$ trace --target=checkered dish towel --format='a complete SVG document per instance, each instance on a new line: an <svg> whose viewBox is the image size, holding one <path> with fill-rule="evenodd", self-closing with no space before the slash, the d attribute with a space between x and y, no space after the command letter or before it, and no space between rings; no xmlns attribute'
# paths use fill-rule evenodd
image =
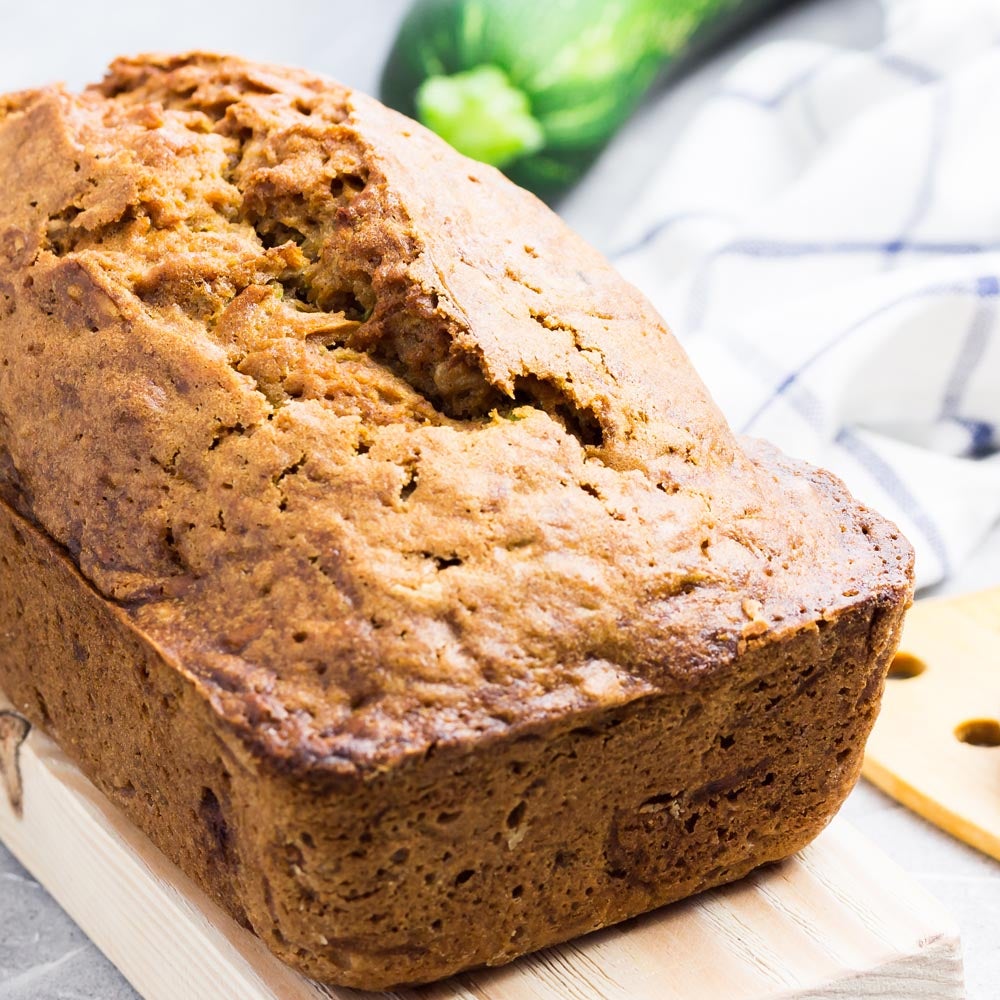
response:
<svg viewBox="0 0 1000 1000"><path fill-rule="evenodd" d="M836 471L860 499L894 519L916 547L918 586L933 584L960 566L1000 515L1000 3L946 0L898 0L887 4L887 41L871 52L844 51L808 42L778 42L758 49L734 68L686 131L625 223L615 263L645 291L671 323L735 429L773 440L789 452Z"/></svg>

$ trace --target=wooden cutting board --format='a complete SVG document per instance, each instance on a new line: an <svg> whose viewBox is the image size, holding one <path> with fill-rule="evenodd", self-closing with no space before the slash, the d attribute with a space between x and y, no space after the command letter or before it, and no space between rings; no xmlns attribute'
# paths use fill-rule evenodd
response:
<svg viewBox="0 0 1000 1000"><path fill-rule="evenodd" d="M388 996L416 1000L775 1000L879 997L883 1000L956 1000L964 995L957 929L938 903L851 828L839 820L799 856L742 881L498 969L468 973L436 986L398 991ZM0 763L8 794L0 793L0 838L148 1000L356 1000L375 995L318 986L283 967L252 935L240 928L134 829L42 732L33 730L0 699Z"/></svg>
<svg viewBox="0 0 1000 1000"><path fill-rule="evenodd" d="M1000 860L1000 588L958 597L917 602L907 617L900 649L890 670L881 712L866 750L864 775L887 793L948 832Z"/></svg>

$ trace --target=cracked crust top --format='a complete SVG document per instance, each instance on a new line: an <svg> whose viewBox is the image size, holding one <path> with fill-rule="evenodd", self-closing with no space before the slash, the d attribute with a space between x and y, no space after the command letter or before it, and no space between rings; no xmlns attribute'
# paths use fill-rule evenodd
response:
<svg viewBox="0 0 1000 1000"><path fill-rule="evenodd" d="M66 548L98 592L117 603L209 696L221 717L276 766L344 771L385 766L443 743L498 735L534 723L571 718L673 688L731 662L741 647L836 614L858 600L908 593L911 552L891 526L853 501L835 479L733 436L672 336L644 298L542 205L491 169L464 159L420 126L329 80L232 58L197 55L117 61L102 84L76 96L55 87L0 99L0 493Z"/></svg>

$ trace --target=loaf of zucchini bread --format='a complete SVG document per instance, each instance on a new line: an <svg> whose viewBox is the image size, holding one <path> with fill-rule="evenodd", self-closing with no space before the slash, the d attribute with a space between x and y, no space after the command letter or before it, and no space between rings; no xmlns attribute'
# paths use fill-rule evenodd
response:
<svg viewBox="0 0 1000 1000"><path fill-rule="evenodd" d="M229 57L199 54L118 60L102 83L76 95L56 86L0 98L0 687L172 859L278 955L317 980L366 988L429 981L478 964L496 964L733 879L801 848L826 824L854 783L911 589L912 551L892 525L854 500L835 477L733 434L652 306L538 201L377 102L321 77Z"/></svg>

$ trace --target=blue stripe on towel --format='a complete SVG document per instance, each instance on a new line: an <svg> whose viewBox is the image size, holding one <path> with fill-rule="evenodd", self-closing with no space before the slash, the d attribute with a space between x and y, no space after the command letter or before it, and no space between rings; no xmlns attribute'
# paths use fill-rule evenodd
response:
<svg viewBox="0 0 1000 1000"><path fill-rule="evenodd" d="M917 63L902 54L882 51L876 51L872 53L881 65L920 84L928 84L940 79L940 74L934 69Z"/></svg>
<svg viewBox="0 0 1000 1000"><path fill-rule="evenodd" d="M975 311L946 387L941 409L941 418L951 418L957 416L969 382L984 355L995 327L996 305L988 298L983 298ZM994 279L994 297L996 293L996 280Z"/></svg>
<svg viewBox="0 0 1000 1000"><path fill-rule="evenodd" d="M757 258L783 258L821 255L880 254L897 254L906 253L936 255L968 255L980 253L1000 252L1000 244L984 244L969 242L923 241L901 237L891 240L793 241L762 239L737 240L718 249L712 257L735 255Z"/></svg>
<svg viewBox="0 0 1000 1000"><path fill-rule="evenodd" d="M1000 296L1000 279L995 275L987 275L978 277L976 285L976 293L979 298L986 298Z"/></svg>
<svg viewBox="0 0 1000 1000"><path fill-rule="evenodd" d="M788 372L776 386L770 397L766 398L743 426L745 434L771 405L780 397L814 364L848 337L879 316L903 304L927 298L946 295L973 295L980 298L996 297L1000 288L994 275L977 279L973 284L961 283L928 286L908 293L884 304L859 319L821 345L796 368Z"/></svg>
<svg viewBox="0 0 1000 1000"><path fill-rule="evenodd" d="M934 91L927 154L921 179L907 219L902 227L898 243L903 246L907 245L909 234L913 233L927 214L932 204L938 168L941 159L948 122L948 113L951 101L948 92L945 88L938 88Z"/></svg>
<svg viewBox="0 0 1000 1000"><path fill-rule="evenodd" d="M703 325L708 303L712 265L721 257L732 255L750 258L773 259L828 255L879 254L892 255L906 253L948 256L965 256L1000 252L1000 243L988 244L952 242L918 241L902 239L887 241L842 241L816 242L761 239L746 239L732 242L712 252L701 265L692 282L687 302L684 328L693 333Z"/></svg>
<svg viewBox="0 0 1000 1000"><path fill-rule="evenodd" d="M961 418L957 418L958 422L970 432L969 456L977 459L986 458L1000 451L1000 441L997 436L997 427L987 422Z"/></svg>
<svg viewBox="0 0 1000 1000"><path fill-rule="evenodd" d="M843 56L843 52L827 52L817 61L788 80L770 95L761 95L735 87L723 86L712 96L743 102L769 111L777 108L815 78L832 62L837 61ZM934 69L919 64L900 54L875 50L870 54L883 68L921 84L931 84L941 77Z"/></svg>
<svg viewBox="0 0 1000 1000"><path fill-rule="evenodd" d="M776 108L813 79L829 64L842 56L841 52L827 52L814 63L793 76L769 96L761 96L735 88L721 87L714 96L743 101L752 105L768 109ZM941 244L940 250L915 244L906 245L901 239L880 244L833 244L833 249L818 249L808 252L880 252L890 254L908 249L914 252L971 253L987 250L971 244ZM929 84L939 79L940 75L936 70L919 64L902 54L875 50L871 54L883 67L922 84ZM612 254L611 259L616 260L645 247L664 231L678 222L702 216L711 217L709 213L676 213L657 221L632 243ZM933 147L940 144L942 129L938 123L932 140L932 159L937 160ZM940 110L935 120L940 121L944 110ZM929 180L927 198L932 192ZM923 215L922 207L915 219ZM904 231L911 229L914 220Z"/></svg>
<svg viewBox="0 0 1000 1000"><path fill-rule="evenodd" d="M609 259L616 262L622 258L645 248L663 233L674 226L684 222L693 221L725 221L730 217L722 213L705 211L687 211L677 213L664 217L648 229L634 241L609 254Z"/></svg>
<svg viewBox="0 0 1000 1000"><path fill-rule="evenodd" d="M734 87L722 86L713 94L711 99L720 98L740 101L769 110L775 109L818 75L823 69L843 54L839 52L827 52L814 63L794 75L769 96L760 95Z"/></svg>

